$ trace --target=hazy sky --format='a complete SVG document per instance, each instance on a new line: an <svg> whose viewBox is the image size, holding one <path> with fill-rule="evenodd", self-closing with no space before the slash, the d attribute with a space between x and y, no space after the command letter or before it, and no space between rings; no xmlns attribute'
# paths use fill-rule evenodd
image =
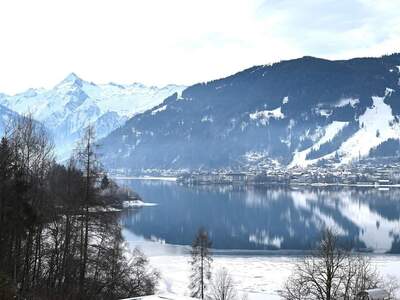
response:
<svg viewBox="0 0 400 300"><path fill-rule="evenodd" d="M50 87L64 78L71 71L83 78L97 83L114 82L122 83L141 82L147 84L163 85L168 83L187 84L219 78L257 64L265 64L285 59L309 55L331 58L346 58L356 56L373 56L400 51L400 0L207 0L0 0L0 91L8 93L20 92L30 87Z"/></svg>

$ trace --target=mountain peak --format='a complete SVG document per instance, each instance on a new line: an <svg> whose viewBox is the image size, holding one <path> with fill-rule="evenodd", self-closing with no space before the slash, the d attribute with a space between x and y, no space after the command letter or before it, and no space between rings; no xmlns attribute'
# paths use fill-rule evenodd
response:
<svg viewBox="0 0 400 300"><path fill-rule="evenodd" d="M70 83L73 84L77 83L77 84L81 85L82 81L83 80L79 77L73 72L71 72L71 73L67 75L63 81L62 80L60 84Z"/></svg>

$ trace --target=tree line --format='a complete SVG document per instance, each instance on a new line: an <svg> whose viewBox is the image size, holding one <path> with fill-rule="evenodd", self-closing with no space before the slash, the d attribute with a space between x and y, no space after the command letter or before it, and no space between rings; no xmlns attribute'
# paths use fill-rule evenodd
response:
<svg viewBox="0 0 400 300"><path fill-rule="evenodd" d="M65 164L60 164L55 161L52 142L44 127L28 116L13 120L12 124L1 139L0 150L0 299L116 299L153 294L158 278L158 273L150 268L147 258L137 248L129 257L126 252L117 213L113 211L122 206L123 194L116 184L106 176L97 158L94 132L91 126L87 129L73 156Z"/></svg>

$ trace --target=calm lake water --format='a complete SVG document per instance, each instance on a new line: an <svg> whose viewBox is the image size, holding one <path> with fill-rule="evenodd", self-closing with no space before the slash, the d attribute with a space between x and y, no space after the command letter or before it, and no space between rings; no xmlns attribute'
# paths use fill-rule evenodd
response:
<svg viewBox="0 0 400 300"><path fill-rule="evenodd" d="M342 242L362 251L366 251L400 253L400 189L392 189L380 190L376 188L299 188L224 186L184 186L174 182L150 180L123 180L118 183L131 187L147 202L157 203L157 206L129 210L122 213L122 225L129 234L146 239L174 245L190 245L198 229L203 226L209 233L215 249L250 250L254 251L275 250L305 250L312 248L319 239L321 230L324 226L335 227L340 234Z"/></svg>

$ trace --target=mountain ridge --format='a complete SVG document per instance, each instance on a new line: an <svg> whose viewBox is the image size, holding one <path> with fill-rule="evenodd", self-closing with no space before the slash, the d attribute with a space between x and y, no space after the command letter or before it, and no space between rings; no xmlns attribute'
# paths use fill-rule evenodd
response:
<svg viewBox="0 0 400 300"><path fill-rule="evenodd" d="M399 81L400 75L400 53L374 58L355 58L347 60L328 60L311 57L305 57L262 66L254 66L224 78L190 86L179 95L172 95L157 106L128 120L125 125L112 132L102 140L104 147L104 161L109 168L139 170L156 168L171 169L226 168L248 164L256 157L264 157L257 160L267 165L274 161L286 166L305 166L328 159L339 164L352 162L355 158L344 142L355 138L371 140L365 146L364 156L368 156L370 151L389 139L398 139L398 116L400 112ZM372 116L377 113L387 114L380 138L375 131L378 119L372 124L358 120L366 113ZM304 161L296 160L295 155L309 149Z"/></svg>
<svg viewBox="0 0 400 300"><path fill-rule="evenodd" d="M21 115L32 114L33 118L41 122L47 127L54 137L58 155L61 159L69 156L77 141L87 126L91 125L95 127L98 138L102 138L110 132L121 125L129 118L158 104L171 94L182 91L185 87L176 85L168 85L160 88L153 86L149 87L139 83L122 85L116 84L97 84L83 80L79 76L72 72L52 88L48 89L42 88L37 89L31 88L23 92L12 95L0 94L0 104L16 112Z"/></svg>

